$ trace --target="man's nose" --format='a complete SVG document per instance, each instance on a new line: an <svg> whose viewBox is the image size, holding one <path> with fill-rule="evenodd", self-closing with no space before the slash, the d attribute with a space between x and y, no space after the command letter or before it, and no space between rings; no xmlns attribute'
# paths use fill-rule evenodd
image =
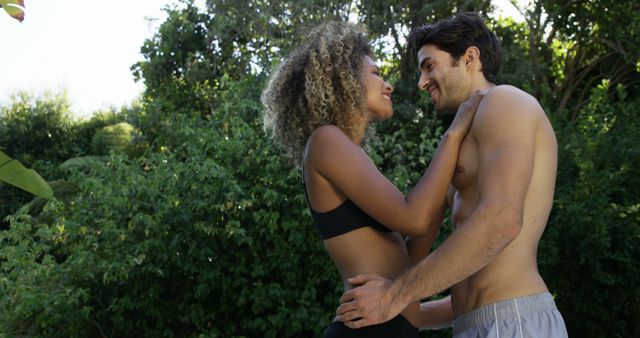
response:
<svg viewBox="0 0 640 338"><path fill-rule="evenodd" d="M419 80L418 83L418 89L421 90L427 90L427 86L429 85L430 79L425 75L421 75Z"/></svg>

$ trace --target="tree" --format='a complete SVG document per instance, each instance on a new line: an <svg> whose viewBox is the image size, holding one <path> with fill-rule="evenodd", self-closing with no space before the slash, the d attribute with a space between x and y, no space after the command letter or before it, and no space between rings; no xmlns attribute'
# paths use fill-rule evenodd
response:
<svg viewBox="0 0 640 338"><path fill-rule="evenodd" d="M640 59L640 22L638 15L640 4L636 1L611 1L607 0L591 1L571 1L539 0L523 11L528 27L529 58L535 71L535 81L532 82L534 94L550 104L552 113L575 121L580 108L588 101L591 89L605 79L609 80L613 89L618 84L623 84L633 91L636 84L640 83L640 74L637 70L637 64Z"/></svg>

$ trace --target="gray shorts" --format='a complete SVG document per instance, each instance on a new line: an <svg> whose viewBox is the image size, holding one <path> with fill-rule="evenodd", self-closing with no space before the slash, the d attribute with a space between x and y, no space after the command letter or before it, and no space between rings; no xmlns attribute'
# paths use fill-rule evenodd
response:
<svg viewBox="0 0 640 338"><path fill-rule="evenodd" d="M523 338L527 337L534 338L542 337L547 338L566 338L568 335L563 318L559 312L550 293L542 293L534 295L515 298L486 305L465 314L455 319L453 323L453 338L466 338L487 337L504 338L509 337Z"/></svg>

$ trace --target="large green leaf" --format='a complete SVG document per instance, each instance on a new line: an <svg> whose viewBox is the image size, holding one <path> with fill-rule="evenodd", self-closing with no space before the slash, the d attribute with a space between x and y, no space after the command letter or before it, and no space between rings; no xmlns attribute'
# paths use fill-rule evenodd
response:
<svg viewBox="0 0 640 338"><path fill-rule="evenodd" d="M25 168L19 161L12 159L1 151L0 152L0 180L24 190L42 198L49 199L53 198L53 191L47 183L35 170Z"/></svg>
<svg viewBox="0 0 640 338"><path fill-rule="evenodd" d="M24 10L24 0L0 0L0 6L12 17L21 22L24 20L25 11Z"/></svg>

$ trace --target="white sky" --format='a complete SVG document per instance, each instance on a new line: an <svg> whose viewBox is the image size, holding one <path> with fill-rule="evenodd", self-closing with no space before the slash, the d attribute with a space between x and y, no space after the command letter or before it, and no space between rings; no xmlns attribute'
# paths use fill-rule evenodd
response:
<svg viewBox="0 0 640 338"><path fill-rule="evenodd" d="M167 18L162 8L174 0L113 0L109 1L87 0L25 0L26 13L24 22L20 23L7 15L4 10L0 10L0 31L2 50L0 54L0 103L6 103L11 95L20 90L25 90L36 95L47 90L57 93L67 88L73 111L80 115L89 115L96 110L113 105L117 107L129 102L143 90L143 83L135 83L129 66L142 59L140 49L145 39L152 36L158 25ZM152 17L160 19L151 24L144 17Z"/></svg>
<svg viewBox="0 0 640 338"><path fill-rule="evenodd" d="M161 9L177 0L25 0L26 12L25 20L21 23L8 16L4 11L0 9L0 32L2 49L0 53L0 104L7 103L11 94L23 89L37 96L47 90L57 93L66 89L72 105L71 110L79 116L88 116L97 110L111 106L119 107L130 102L143 90L143 84L134 82L130 66L141 59L140 48L145 39L151 37L166 16ZM504 15L515 15L513 6L506 0L494 0L495 4L505 9ZM151 23L145 18L157 19Z"/></svg>

